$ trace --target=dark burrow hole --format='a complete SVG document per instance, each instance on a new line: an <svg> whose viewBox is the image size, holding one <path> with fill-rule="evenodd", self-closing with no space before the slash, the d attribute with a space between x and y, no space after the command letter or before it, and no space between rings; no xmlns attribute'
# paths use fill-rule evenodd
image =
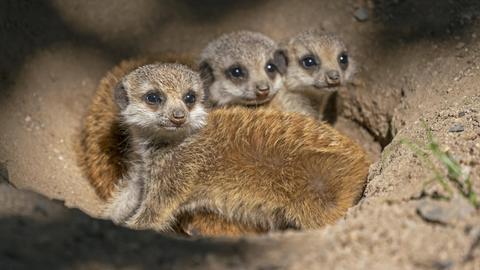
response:
<svg viewBox="0 0 480 270"><path fill-rule="evenodd" d="M357 89L353 86L349 86L341 89L330 96L324 112L325 118L324 120L331 125L338 131L351 139L362 147L369 157L372 163L378 160L383 150L393 139L393 135L391 119L388 116L384 122L379 122L378 126L382 124L388 127L387 131L382 131L382 127L377 127L374 120L367 123L365 119L369 119L362 115L368 110L362 108L367 105L354 99L346 98L342 94L354 91L358 91L360 92L364 89ZM347 107L358 112L358 115L352 115L344 112ZM364 93L364 95L368 95L368 93Z"/></svg>

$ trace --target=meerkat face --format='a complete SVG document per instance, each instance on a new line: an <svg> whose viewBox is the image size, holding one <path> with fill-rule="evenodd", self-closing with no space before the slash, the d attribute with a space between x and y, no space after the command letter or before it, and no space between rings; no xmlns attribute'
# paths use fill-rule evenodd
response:
<svg viewBox="0 0 480 270"><path fill-rule="evenodd" d="M245 105L253 105L262 104L271 100L276 93L283 87L283 79L280 74L286 72L286 62L282 55L276 55L275 53L277 46L275 42L263 34L245 31L241 31L224 35L209 43L201 55L200 64L201 75L206 85L208 100L215 105L219 106L232 104Z"/></svg>
<svg viewBox="0 0 480 270"><path fill-rule="evenodd" d="M156 64L141 67L126 75L118 85L115 90L115 98L120 110L123 121L127 124L141 130L144 134L163 139L179 139L199 129L205 125L207 114L203 105L204 95L203 86L200 77L197 73L182 65L176 64Z"/></svg>
<svg viewBox="0 0 480 270"><path fill-rule="evenodd" d="M286 86L289 91L309 91L315 93L320 93L323 91L332 91L336 90L338 86L343 85L351 80L355 71L354 64L343 42L337 36L330 34L322 34L310 31L299 35L289 41L285 51L288 56L288 66L285 81Z"/></svg>

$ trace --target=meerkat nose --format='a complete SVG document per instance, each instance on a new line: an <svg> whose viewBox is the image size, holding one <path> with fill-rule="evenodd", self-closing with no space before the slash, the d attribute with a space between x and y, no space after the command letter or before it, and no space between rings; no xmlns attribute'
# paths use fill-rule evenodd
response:
<svg viewBox="0 0 480 270"><path fill-rule="evenodd" d="M256 94L257 98L263 99L267 97L269 93L269 87L268 83L258 83L256 86Z"/></svg>
<svg viewBox="0 0 480 270"><path fill-rule="evenodd" d="M181 125L186 122L186 116L184 111L182 110L174 110L171 115L170 120L173 124L178 125L178 126Z"/></svg>
<svg viewBox="0 0 480 270"><path fill-rule="evenodd" d="M329 85L335 85L339 84L340 80L340 73L336 70L330 70L326 72L326 80Z"/></svg>

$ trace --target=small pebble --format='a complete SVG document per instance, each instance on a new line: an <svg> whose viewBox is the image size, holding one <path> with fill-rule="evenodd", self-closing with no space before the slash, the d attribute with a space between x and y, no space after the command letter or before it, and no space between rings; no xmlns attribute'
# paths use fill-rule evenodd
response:
<svg viewBox="0 0 480 270"><path fill-rule="evenodd" d="M417 214L425 220L431 222L437 223L445 225L447 224L451 224L459 220L464 219L475 213L475 209L466 199L459 197L455 197L449 201L444 201L428 199L424 199L420 200L416 208Z"/></svg>
<svg viewBox="0 0 480 270"><path fill-rule="evenodd" d="M26 116L25 118L25 122L27 122L27 123L31 121L33 119L29 116Z"/></svg>
<svg viewBox="0 0 480 270"><path fill-rule="evenodd" d="M354 17L360 22L362 22L367 21L369 17L368 13L368 9L365 7L361 7L357 9L356 9L354 13Z"/></svg>
<svg viewBox="0 0 480 270"><path fill-rule="evenodd" d="M471 133L466 132L463 136L463 139L468 141L469 140L473 141L474 140L479 136L474 132L469 132Z"/></svg>
<svg viewBox="0 0 480 270"><path fill-rule="evenodd" d="M451 132L463 132L464 130L464 126L462 124L456 123L454 124L450 127L448 131Z"/></svg>
<svg viewBox="0 0 480 270"><path fill-rule="evenodd" d="M464 111L462 111L458 113L458 117L461 117L465 116L466 112Z"/></svg>
<svg viewBox="0 0 480 270"><path fill-rule="evenodd" d="M465 47L465 43L464 42L460 42L456 45L456 49L461 49Z"/></svg>
<svg viewBox="0 0 480 270"><path fill-rule="evenodd" d="M454 262L450 260L446 260L444 261L438 261L433 263L433 268L435 269L444 270L448 270L453 268L454 266Z"/></svg>

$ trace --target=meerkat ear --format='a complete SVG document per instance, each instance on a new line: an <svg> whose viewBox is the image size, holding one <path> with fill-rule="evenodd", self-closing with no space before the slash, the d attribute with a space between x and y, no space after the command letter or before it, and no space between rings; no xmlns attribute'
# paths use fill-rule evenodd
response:
<svg viewBox="0 0 480 270"><path fill-rule="evenodd" d="M127 106L129 104L129 100L128 98L126 89L123 83L123 82L120 81L116 86L114 90L114 99L117 105L119 106L120 110L124 110Z"/></svg>
<svg viewBox="0 0 480 270"><path fill-rule="evenodd" d="M207 88L213 83L214 79L213 70L209 63L206 61L202 61L199 65L199 69L200 75L204 83Z"/></svg>
<svg viewBox="0 0 480 270"><path fill-rule="evenodd" d="M288 62L287 51L284 49L279 49L274 52L274 58L273 60L278 69L279 73L283 75L285 74L287 70Z"/></svg>
<svg viewBox="0 0 480 270"><path fill-rule="evenodd" d="M199 70L201 78L203 82L205 96L204 94L204 99L206 102L209 98L209 93L210 95L209 89L211 85L214 81L213 69L207 61L202 61L199 65Z"/></svg>

